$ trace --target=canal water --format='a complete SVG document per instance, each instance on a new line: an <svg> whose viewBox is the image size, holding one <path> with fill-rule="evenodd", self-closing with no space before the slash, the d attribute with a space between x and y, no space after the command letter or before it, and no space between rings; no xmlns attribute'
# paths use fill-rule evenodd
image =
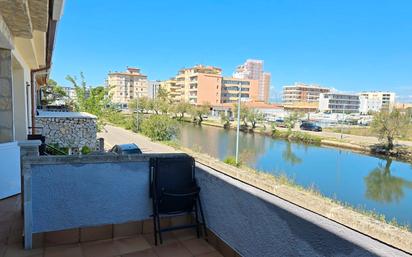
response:
<svg viewBox="0 0 412 257"><path fill-rule="evenodd" d="M240 156L243 162L252 168L278 175L285 175L290 178L296 183L306 187L314 187L324 195L352 205L358 207L384 214L387 219L396 219L398 223L412 225L412 164L388 160L338 149L293 143L283 140L279 140L263 135L248 133L241 133L240 138ZM180 135L177 139L183 146L206 153L223 161L227 156L235 156L236 131L208 126L197 126L192 124L184 123L181 127Z"/></svg>

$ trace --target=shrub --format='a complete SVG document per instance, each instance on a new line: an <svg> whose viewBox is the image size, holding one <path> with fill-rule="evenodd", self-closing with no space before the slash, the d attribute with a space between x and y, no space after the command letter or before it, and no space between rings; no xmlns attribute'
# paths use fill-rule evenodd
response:
<svg viewBox="0 0 412 257"><path fill-rule="evenodd" d="M170 140L177 135L178 131L179 131L178 127L178 123L173 119L166 115L153 115L141 121L140 129L143 134L147 136L153 140L162 141L166 141Z"/></svg>
<svg viewBox="0 0 412 257"><path fill-rule="evenodd" d="M84 155L86 155L90 153L91 153L91 149L87 146L83 146L81 149L81 153Z"/></svg>
<svg viewBox="0 0 412 257"><path fill-rule="evenodd" d="M233 156L229 156L224 159L224 163L228 164L232 166L239 167L240 165L240 163L236 163L236 158Z"/></svg>

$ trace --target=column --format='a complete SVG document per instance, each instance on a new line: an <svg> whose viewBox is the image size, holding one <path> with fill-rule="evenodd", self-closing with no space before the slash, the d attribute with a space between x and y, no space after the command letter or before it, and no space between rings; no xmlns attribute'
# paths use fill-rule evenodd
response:
<svg viewBox="0 0 412 257"><path fill-rule="evenodd" d="M14 141L13 128L13 112L12 89L12 79L11 54L11 50L7 49L0 49L0 143L9 142Z"/></svg>

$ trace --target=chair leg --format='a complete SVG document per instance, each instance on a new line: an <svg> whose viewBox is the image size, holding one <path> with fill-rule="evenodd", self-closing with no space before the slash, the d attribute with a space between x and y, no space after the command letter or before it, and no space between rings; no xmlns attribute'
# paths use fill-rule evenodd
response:
<svg viewBox="0 0 412 257"><path fill-rule="evenodd" d="M158 230L160 244L164 243L163 242L161 231L160 222L160 218L158 214L156 218L157 219L157 223L158 227L157 232Z"/></svg>
<svg viewBox="0 0 412 257"><path fill-rule="evenodd" d="M157 229L157 223L156 219L157 221L156 216L157 216L154 212L153 216L153 220L154 232L154 239L156 247L157 245L157 232L158 234Z"/></svg>
<svg viewBox="0 0 412 257"><path fill-rule="evenodd" d="M201 202L200 198L198 195L198 199L197 201L199 205L199 208L202 220L204 233L205 237L209 236L207 234L207 230L205 218Z"/></svg>

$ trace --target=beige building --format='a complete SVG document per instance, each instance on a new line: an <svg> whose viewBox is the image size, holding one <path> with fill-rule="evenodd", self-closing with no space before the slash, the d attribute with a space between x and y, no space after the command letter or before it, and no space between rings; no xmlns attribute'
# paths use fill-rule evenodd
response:
<svg viewBox="0 0 412 257"><path fill-rule="evenodd" d="M27 135L34 130L36 111L37 106L36 101L39 96L38 92L40 87L46 83L50 69L54 44L55 33L58 22L62 14L64 0L41 1L28 0L10 0L6 1L0 1L0 143L18 141L27 139Z"/></svg>
<svg viewBox="0 0 412 257"><path fill-rule="evenodd" d="M109 72L107 80L107 85L110 89L109 91L111 95L113 103L120 104L126 106L129 101L135 99L139 97L148 97L148 93L149 83L146 75L142 74L139 68L126 67L128 69L124 72Z"/></svg>
<svg viewBox="0 0 412 257"><path fill-rule="evenodd" d="M242 89L241 95L242 101L258 101L258 81L256 80L228 77L223 77L221 68L210 66L197 65L191 68L186 68L179 71L175 79L164 81L162 85L166 88L174 102L185 101L192 104L201 105L207 103L214 105L224 103L231 103L237 101L239 94L239 85L241 85Z"/></svg>
<svg viewBox="0 0 412 257"><path fill-rule="evenodd" d="M258 81L256 80L241 79L230 77L226 77L222 79L222 91L221 96L220 103L234 103L238 102L239 96L239 85L241 90L241 101L245 102L246 101L248 102L257 100L258 94Z"/></svg>
<svg viewBox="0 0 412 257"><path fill-rule="evenodd" d="M220 103L221 93L222 70L219 68L211 66L196 65L195 67L181 69L176 77L176 87L180 88L181 92L181 100L188 102L192 104L200 105L206 103L215 104Z"/></svg>
<svg viewBox="0 0 412 257"><path fill-rule="evenodd" d="M384 109L388 110L392 110L395 105L395 94L396 93L392 92L372 91L370 92L362 92L359 94L365 98L366 98L366 104L365 108L366 108L365 112L378 112Z"/></svg>
<svg viewBox="0 0 412 257"><path fill-rule="evenodd" d="M243 79L258 80L258 90L257 101L262 101L268 103L269 101L270 88L271 74L267 72L264 72L263 65L263 60L258 60L249 59L243 64L238 66L233 74L233 77Z"/></svg>
<svg viewBox="0 0 412 257"><path fill-rule="evenodd" d="M298 103L318 103L319 101L319 97L321 93L328 93L331 91L330 88L323 87L316 85L309 85L301 83L295 83L294 85L286 86L283 87L283 95L282 99L285 104Z"/></svg>
<svg viewBox="0 0 412 257"><path fill-rule="evenodd" d="M183 85L181 84L177 84L177 81L173 78L168 80L163 81L160 83L160 87L164 88L169 94L170 100L171 98L172 102L178 102L183 101L184 89Z"/></svg>

